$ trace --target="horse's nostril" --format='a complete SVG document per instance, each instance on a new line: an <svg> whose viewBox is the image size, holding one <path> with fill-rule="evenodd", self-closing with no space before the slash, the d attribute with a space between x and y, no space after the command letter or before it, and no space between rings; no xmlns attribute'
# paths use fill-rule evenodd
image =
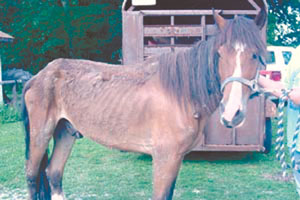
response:
<svg viewBox="0 0 300 200"><path fill-rule="evenodd" d="M241 109L237 110L236 114L235 114L234 118L239 116L239 114L240 116L242 112L239 110Z"/></svg>
<svg viewBox="0 0 300 200"><path fill-rule="evenodd" d="M245 115L243 111L242 110L238 110L235 115L232 121L233 126L237 126L241 125L245 118Z"/></svg>
<svg viewBox="0 0 300 200"><path fill-rule="evenodd" d="M221 123L222 124L226 127L228 128L232 128L233 127L231 123L232 122L227 121L224 117L221 117L221 121L220 119Z"/></svg>
<svg viewBox="0 0 300 200"><path fill-rule="evenodd" d="M232 128L237 127L243 124L242 122L244 121L245 117L245 116L244 112L240 109L238 109L234 115L235 116L231 119L233 120L228 120L223 116L225 115L221 115L220 119L221 125L222 123L225 127L229 128ZM220 108L221 110L221 107Z"/></svg>

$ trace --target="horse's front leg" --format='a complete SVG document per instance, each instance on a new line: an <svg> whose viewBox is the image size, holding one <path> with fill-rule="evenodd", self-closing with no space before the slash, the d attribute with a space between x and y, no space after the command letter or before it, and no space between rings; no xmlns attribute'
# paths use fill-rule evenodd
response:
<svg viewBox="0 0 300 200"><path fill-rule="evenodd" d="M164 152L153 155L153 189L152 200L171 200L173 195L174 187L175 189L176 179L182 162L183 156L183 155L172 153L174 152Z"/></svg>

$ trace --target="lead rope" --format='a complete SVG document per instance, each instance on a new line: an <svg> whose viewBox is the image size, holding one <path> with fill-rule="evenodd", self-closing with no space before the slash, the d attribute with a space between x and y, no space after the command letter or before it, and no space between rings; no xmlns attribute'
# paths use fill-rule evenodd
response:
<svg viewBox="0 0 300 200"><path fill-rule="evenodd" d="M288 93L285 89L284 91L283 89L282 94L279 99L278 110L278 123L276 143L275 149L276 153L276 157L280 162L282 170L282 175L285 179L287 175L287 173L286 168L287 170L287 164L285 160L284 141L284 127L283 123L284 113L284 104L286 100L287 102L288 97Z"/></svg>
<svg viewBox="0 0 300 200"><path fill-rule="evenodd" d="M294 170L299 171L299 169L300 169L298 164L296 163L295 159L295 155L297 143L298 136L300 131L300 114L299 112L298 117L295 130L293 137L291 149L291 158L292 166Z"/></svg>
<svg viewBox="0 0 300 200"><path fill-rule="evenodd" d="M282 175L285 179L287 176L287 169L288 165L285 160L285 155L284 146L285 148L284 141L284 127L283 123L284 113L284 105L285 103L288 99L288 95L290 91L291 90L282 90L282 94L279 99L278 112L278 126L276 144L275 150L276 152L276 157L280 162L282 170ZM296 163L295 158L296 146L298 137L300 130L300 114L299 112L295 131L293 137L291 151L291 158L292 168L295 170L299 171L299 167Z"/></svg>

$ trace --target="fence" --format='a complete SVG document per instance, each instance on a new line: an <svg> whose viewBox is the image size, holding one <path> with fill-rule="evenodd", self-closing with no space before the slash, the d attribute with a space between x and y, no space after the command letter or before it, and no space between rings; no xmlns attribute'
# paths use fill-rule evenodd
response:
<svg viewBox="0 0 300 200"><path fill-rule="evenodd" d="M17 89L17 84L23 84L24 82L25 81L18 79L20 80L10 80L0 81L0 86L7 85L13 85L12 90L12 99L10 99L7 95L3 89L2 92L0 95L0 104L2 103L6 104L10 104L17 108L18 104L18 100Z"/></svg>

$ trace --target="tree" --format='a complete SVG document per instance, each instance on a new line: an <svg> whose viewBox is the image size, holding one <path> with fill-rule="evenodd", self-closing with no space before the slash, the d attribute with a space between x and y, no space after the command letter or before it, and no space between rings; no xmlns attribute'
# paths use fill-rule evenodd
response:
<svg viewBox="0 0 300 200"><path fill-rule="evenodd" d="M77 58L114 63L118 62L119 57L117 56L121 48L121 33L122 27L121 18L121 8L122 0L51 0L47 1L33 0L28 1L12 0L8 1L0 1L0 29L14 36L15 40L13 44L2 44L0 48L3 52L3 64L4 68L22 68L37 74L46 64L54 59L62 57L65 58Z"/></svg>
<svg viewBox="0 0 300 200"><path fill-rule="evenodd" d="M267 42L272 45L287 45L296 46L300 45L300 0L290 0L286 1L280 0L269 0L269 10L268 29L267 33L268 37Z"/></svg>

